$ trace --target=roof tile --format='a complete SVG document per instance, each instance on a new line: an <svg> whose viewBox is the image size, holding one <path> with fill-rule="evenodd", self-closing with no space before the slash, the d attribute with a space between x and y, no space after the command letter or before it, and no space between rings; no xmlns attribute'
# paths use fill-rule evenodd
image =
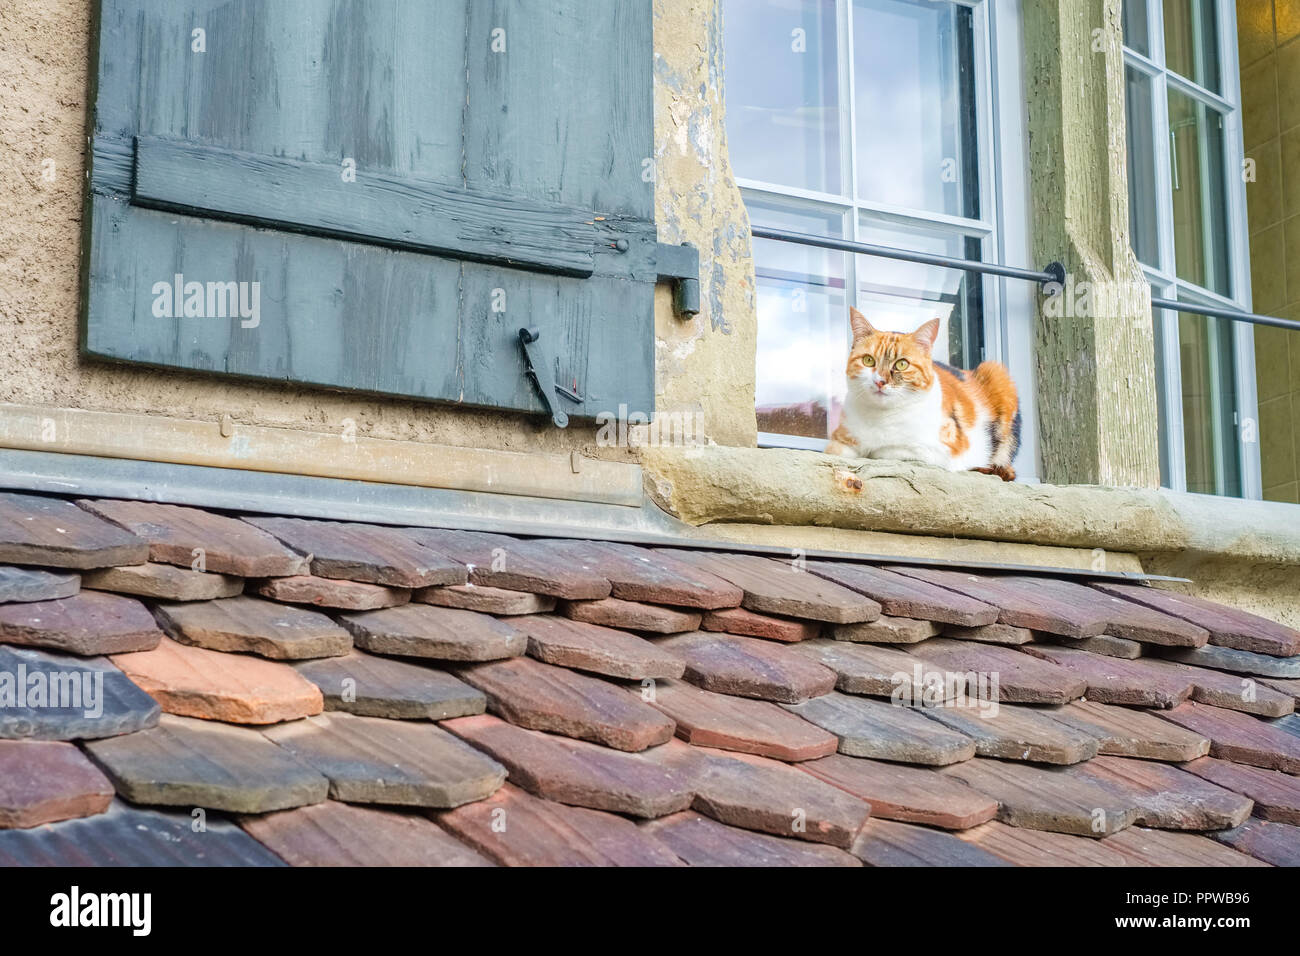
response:
<svg viewBox="0 0 1300 956"><path fill-rule="evenodd" d="M408 604L403 606L341 615L340 620L350 633L357 646L375 653L453 661L483 661L514 657L524 653L527 645L525 636L507 623L474 612L422 604Z"/></svg>
<svg viewBox="0 0 1300 956"><path fill-rule="evenodd" d="M623 600L671 605L708 610L739 606L744 592L729 581L659 551L613 542L553 540L544 543L565 560L574 560L583 566L592 567L611 582L611 596Z"/></svg>
<svg viewBox="0 0 1300 956"><path fill-rule="evenodd" d="M726 825L691 810L641 824L642 828L662 842L690 866L709 867L862 866L861 861L844 851L832 846L784 838Z"/></svg>
<svg viewBox="0 0 1300 956"><path fill-rule="evenodd" d="M1292 697L1248 676L1224 673L1220 671L1186 665L1176 664L1188 673L1194 682L1192 699L1198 702L1266 717L1278 717L1293 713L1296 706Z"/></svg>
<svg viewBox="0 0 1300 956"><path fill-rule="evenodd" d="M412 588L465 583L468 573L463 565L417 543L397 529L373 525L279 517L245 517L245 521L271 534L295 550L311 557L311 574L321 577L336 578L403 588Z"/></svg>
<svg viewBox="0 0 1300 956"><path fill-rule="evenodd" d="M148 559L148 544L120 527L88 513L63 499L16 493L0 493L0 562L43 565L49 567L83 569L142 563Z"/></svg>
<svg viewBox="0 0 1300 956"><path fill-rule="evenodd" d="M735 697L709 692L683 681L660 680L653 687L631 693L643 694L653 691L652 705L676 722L676 735L694 745L771 757L792 762L816 758L835 752L838 742L833 735L769 702Z"/></svg>
<svg viewBox="0 0 1300 956"><path fill-rule="evenodd" d="M88 816L104 812L112 801L114 791L107 778L85 758L74 745L60 742L0 740L0 829L29 828L62 820Z"/></svg>
<svg viewBox="0 0 1300 956"><path fill-rule="evenodd" d="M330 786L324 776L269 741L256 730L165 714L154 728L119 737L93 741L84 745L94 761L107 773L120 795L134 803L198 807L235 812L259 813L324 801Z"/></svg>
<svg viewBox="0 0 1300 956"><path fill-rule="evenodd" d="M89 739L133 733L157 725L160 713L159 705L104 658L77 658L31 650L11 648L0 645L0 738L27 738L43 740ZM57 702L66 706L49 706L55 701L47 689L57 686L80 692L80 699L60 697ZM32 691L38 686L46 688L45 696L38 702Z"/></svg>
<svg viewBox="0 0 1300 956"><path fill-rule="evenodd" d="M624 631L555 616L537 615L518 618L512 625L528 636L528 654L541 662L623 679L636 680L680 677L685 671L685 662L675 655L662 650L652 642Z"/></svg>
<svg viewBox="0 0 1300 956"><path fill-rule="evenodd" d="M999 645L1016 646L1028 643L1036 639L1034 633L1031 629L999 623L993 623L987 625L971 627L963 627L952 625L947 625L941 628L940 633L945 637Z"/></svg>
<svg viewBox="0 0 1300 956"><path fill-rule="evenodd" d="M533 794L555 802L647 818L659 817L688 808L694 795L683 780L641 754L628 753L577 740L519 728L489 715L450 720L442 726L505 765L511 782Z"/></svg>
<svg viewBox="0 0 1300 956"><path fill-rule="evenodd" d="M1285 678L1261 677L1259 682L1282 692L1290 695L1295 701L1300 702L1300 679L1294 678L1289 679Z"/></svg>
<svg viewBox="0 0 1300 956"><path fill-rule="evenodd" d="M913 578L884 569L856 563L824 561L809 561L808 571L869 597L878 603L885 614L895 617L930 620L951 625L971 627L994 624L1000 612L994 606L917 578Z"/></svg>
<svg viewBox="0 0 1300 956"><path fill-rule="evenodd" d="M1104 841L1107 848L1117 851L1128 859L1130 865L1149 867L1200 867L1215 866L1234 867L1266 865L1245 854L1228 848L1210 838L1194 834L1133 827Z"/></svg>
<svg viewBox="0 0 1300 956"><path fill-rule="evenodd" d="M828 693L835 688L837 677L834 671L779 644L759 639L699 631L658 640L658 647L686 661L685 679L702 688L719 693L785 703L794 703Z"/></svg>
<svg viewBox="0 0 1300 956"><path fill-rule="evenodd" d="M262 734L328 778L330 797L346 802L448 808L485 798L498 789L505 780L505 768L434 724L417 721L393 721L338 712L266 728Z"/></svg>
<svg viewBox="0 0 1300 956"><path fill-rule="evenodd" d="M562 805L532 796L508 783L490 798L436 815L436 823L498 864L516 866L681 866L683 862L649 832L622 817L600 811Z"/></svg>
<svg viewBox="0 0 1300 956"><path fill-rule="evenodd" d="M1128 866L1127 858L1106 846L1106 841L1085 838L1061 833L1010 826L998 821L993 821L960 833L960 838L984 849L1017 866L1031 867L1090 866Z"/></svg>
<svg viewBox="0 0 1300 956"><path fill-rule="evenodd" d="M354 651L344 656L298 662L292 665L297 672L317 686L323 695L326 709L366 716L396 719L423 719L438 720L483 713L486 707L486 698L481 692L447 673L430 667Z"/></svg>
<svg viewBox="0 0 1300 956"><path fill-rule="evenodd" d="M1054 644L1077 650L1090 652L1096 654L1128 660L1133 660L1142 656L1143 650L1140 643L1108 634L1104 634L1089 638L1073 639L1039 632L1035 636L1035 640L1043 643Z"/></svg>
<svg viewBox="0 0 1300 956"><path fill-rule="evenodd" d="M943 680L930 664L920 657L893 647L819 639L795 645L791 649L831 669L837 676L836 688L845 693L879 697L893 697L896 692L908 700L917 698L928 704L949 700L965 692L965 679ZM914 691L913 686L919 683L921 687Z"/></svg>
<svg viewBox="0 0 1300 956"><path fill-rule="evenodd" d="M1146 711L1088 701L1076 701L1052 713L1052 718L1080 729L1098 738L1101 754L1176 762L1195 759L1208 753L1210 742L1208 738L1164 720Z"/></svg>
<svg viewBox="0 0 1300 956"><path fill-rule="evenodd" d="M154 606L154 613L169 636L178 642L220 651L249 653L278 660L287 660L334 656L347 653L352 643L349 633L325 615L308 609L284 605L258 598L240 596L198 603L180 603L160 602Z"/></svg>
<svg viewBox="0 0 1300 956"><path fill-rule="evenodd" d="M1255 804L1253 812L1255 816L1276 822L1300 826L1300 778L1283 772L1252 767L1208 757L1203 757L1183 765L1181 769L1250 798Z"/></svg>
<svg viewBox="0 0 1300 956"><path fill-rule="evenodd" d="M269 579L258 582L255 588L256 593L270 599L286 603L301 604L344 610L372 610L405 604L411 600L411 589L390 587L369 583L327 578L304 574Z"/></svg>
<svg viewBox="0 0 1300 956"><path fill-rule="evenodd" d="M905 823L877 819L869 821L852 850L855 855L871 866L960 866L965 867L1008 866L1006 861L974 844L962 840L950 833Z"/></svg>
<svg viewBox="0 0 1300 956"><path fill-rule="evenodd" d="M816 638L823 628L821 622L804 621L761 614L742 608L729 608L721 610L705 612L701 625L702 630L723 632L790 643Z"/></svg>
<svg viewBox="0 0 1300 956"><path fill-rule="evenodd" d="M881 614L880 605L863 595L835 584L787 562L754 555L659 549L661 553L711 573L732 583L744 591L743 606L751 611L837 623L852 623L873 620Z"/></svg>
<svg viewBox="0 0 1300 956"><path fill-rule="evenodd" d="M115 565L138 565L148 560L244 577L270 577L306 573L308 559L288 548L272 536L238 519L194 508L151 502L101 499L77 501L80 507L124 527L147 542L147 552L134 560L115 560L107 563Z"/></svg>
<svg viewBox="0 0 1300 956"><path fill-rule="evenodd" d="M833 639L840 641L862 643L911 644L923 641L939 633L940 629L939 625L927 620L882 616L874 620L866 622L836 625L832 630Z"/></svg>
<svg viewBox="0 0 1300 956"><path fill-rule="evenodd" d="M1201 598L1169 590L1141 585L1105 582L1092 585L1097 589L1153 608L1164 613L1184 619L1208 630L1211 644L1263 654L1290 656L1300 654L1300 631L1256 615Z"/></svg>
<svg viewBox="0 0 1300 956"><path fill-rule="evenodd" d="M0 566L0 603L45 601L68 597L76 594L80 588L80 577L76 574L59 573L38 569Z"/></svg>
<svg viewBox="0 0 1300 956"><path fill-rule="evenodd" d="M1251 813L1252 801L1239 794L1164 763L1119 757L1103 756L1072 769L1082 779L1096 784L1134 802L1139 809L1136 825L1177 830L1203 830L1233 827L1244 821Z"/></svg>
<svg viewBox="0 0 1300 956"><path fill-rule="evenodd" d="M1145 658L1130 661L1067 648L1038 644L1025 646L1024 652L1058 665L1086 682L1086 693L1089 700L1107 704L1159 708L1169 708L1181 703L1191 695L1194 685L1191 675L1164 662Z"/></svg>
<svg viewBox="0 0 1300 956"><path fill-rule="evenodd" d="M29 603L0 605L0 642L45 648L86 656L146 650L156 646L163 636L148 609L138 601L117 595L87 590L67 598Z"/></svg>
<svg viewBox="0 0 1300 956"><path fill-rule="evenodd" d="M350 804L330 800L315 805L258 816L244 816L239 821L244 831L293 866L438 866L442 867L491 866L489 861L458 841L425 817L413 814Z"/></svg>
<svg viewBox="0 0 1300 956"><path fill-rule="evenodd" d="M151 562L139 565L102 569L85 572L82 577L82 585L89 589L175 601L201 601L238 595L244 590L244 578L227 575L198 571L169 564Z"/></svg>
<svg viewBox="0 0 1300 956"><path fill-rule="evenodd" d="M673 722L649 704L635 698L627 691L603 680L525 658L516 659L467 668L458 675L486 694L492 712L515 725L596 742L620 750L636 752L670 740L674 730Z"/></svg>
<svg viewBox="0 0 1300 956"><path fill-rule="evenodd" d="M405 528L404 533L421 544L469 567L469 581L476 585L531 592L569 600L597 599L610 596L610 582L594 567L562 558L543 542L526 541L498 534L441 529Z"/></svg>
<svg viewBox="0 0 1300 956"><path fill-rule="evenodd" d="M319 690L287 665L246 655L223 653L163 640L156 649L114 656L110 659L137 685L155 699L166 713L239 724L266 724L318 714L323 708L323 699Z"/></svg>
<svg viewBox="0 0 1300 956"><path fill-rule="evenodd" d="M837 736L839 752L851 756L939 766L970 759L975 754L975 744L971 739L926 718L919 710L874 699L841 694L836 692L798 704L782 706Z"/></svg>
<svg viewBox="0 0 1300 956"><path fill-rule="evenodd" d="M799 769L860 798L869 804L874 817L958 830L978 825L994 818L998 803L960 781L943 776L931 769L836 754L820 759L799 764Z"/></svg>
<svg viewBox="0 0 1300 956"><path fill-rule="evenodd" d="M679 633L694 630L700 626L701 613L621 600L613 597L590 601L566 602L560 612L572 619L597 625L663 634Z"/></svg>
<svg viewBox="0 0 1300 956"><path fill-rule="evenodd" d="M1011 648L935 637L914 650L917 655L935 666L959 673L973 673L987 679L989 693L993 690L993 676L997 677L998 700L1011 703L1063 704L1084 694L1087 684L1081 677L1049 661L1040 659ZM984 688L969 688L970 693L985 693Z"/></svg>
<svg viewBox="0 0 1300 956"><path fill-rule="evenodd" d="M1224 647L1211 645L1198 648L1161 648L1161 656L1187 664L1251 675L1282 678L1300 678L1300 656L1284 658Z"/></svg>
<svg viewBox="0 0 1300 956"><path fill-rule="evenodd" d="M1054 719L1059 708L1041 708L1002 704L993 709L983 702L962 706L957 704L921 709L926 716L974 740L977 754L986 757L1064 765L1074 764L1090 760L1098 754L1099 742L1094 734Z"/></svg>
<svg viewBox="0 0 1300 956"><path fill-rule="evenodd" d="M1300 866L1300 827L1263 820L1250 819L1238 828L1212 833L1211 838L1239 852L1271 865L1290 867Z"/></svg>
<svg viewBox="0 0 1300 956"><path fill-rule="evenodd" d="M545 595L471 584L424 588L415 593L414 600L423 603L506 616L542 613L554 610L557 599Z"/></svg>
<svg viewBox="0 0 1300 956"><path fill-rule="evenodd" d="M1211 741L1210 755L1238 763L1300 774L1300 739L1250 715L1202 704L1186 703L1172 710L1160 713L1162 717L1209 737Z"/></svg>

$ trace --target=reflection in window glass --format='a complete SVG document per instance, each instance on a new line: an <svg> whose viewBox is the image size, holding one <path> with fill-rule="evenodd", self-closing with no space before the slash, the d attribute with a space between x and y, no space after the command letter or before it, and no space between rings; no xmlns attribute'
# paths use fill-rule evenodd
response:
<svg viewBox="0 0 1300 956"><path fill-rule="evenodd" d="M1166 68L1214 92L1220 92L1220 77L1218 55L1218 34L1215 10L1215 0L1163 0ZM1250 0L1257 3L1265 0Z"/></svg>
<svg viewBox="0 0 1300 956"><path fill-rule="evenodd" d="M967 6L929 0L853 0L858 195L863 199L896 206L979 218L972 12Z"/></svg>
<svg viewBox="0 0 1300 956"><path fill-rule="evenodd" d="M759 431L826 439L837 423L845 389L845 370L850 342L846 292L846 254L802 245L755 239L754 254L757 283L758 336L756 368L756 412ZM792 212L775 204L748 197L747 205L753 224L837 237L843 234L841 215Z"/></svg>
<svg viewBox="0 0 1300 956"><path fill-rule="evenodd" d="M724 18L726 58L726 106L727 130L733 167L739 177L791 187L838 194L842 192L835 0L728 0Z"/></svg>
<svg viewBox="0 0 1300 956"><path fill-rule="evenodd" d="M1123 0L1123 41L1126 46L1145 56L1150 56L1148 16L1147 15L1146 0Z"/></svg>
<svg viewBox="0 0 1300 956"><path fill-rule="evenodd" d="M1130 236L1134 251L1141 262L1158 268L1157 198L1154 162L1156 153L1153 144L1152 85L1150 78L1128 67L1126 74L1127 158L1128 167Z"/></svg>
<svg viewBox="0 0 1300 956"><path fill-rule="evenodd" d="M1223 118L1217 111L1171 88L1168 94L1171 177L1176 273L1180 278L1225 296L1232 295L1228 267L1226 197L1227 193L1223 155Z"/></svg>
<svg viewBox="0 0 1300 956"><path fill-rule="evenodd" d="M1191 492L1235 496L1242 495L1239 450L1236 434L1236 390L1234 355L1230 322L1181 312L1178 317L1182 391L1183 428L1186 464L1187 490Z"/></svg>

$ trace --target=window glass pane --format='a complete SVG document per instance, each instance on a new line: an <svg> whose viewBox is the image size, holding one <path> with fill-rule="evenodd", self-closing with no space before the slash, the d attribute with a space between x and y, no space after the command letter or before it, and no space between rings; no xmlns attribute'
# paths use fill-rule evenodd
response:
<svg viewBox="0 0 1300 956"><path fill-rule="evenodd" d="M1171 181L1173 202L1176 273L1182 279L1226 296L1231 295L1228 261L1226 211L1226 184L1223 160L1223 118L1217 111L1171 88L1168 97L1169 104Z"/></svg>
<svg viewBox="0 0 1300 956"><path fill-rule="evenodd" d="M726 0L724 15L727 131L733 167L737 176L792 187L839 194L842 188L835 0Z"/></svg>
<svg viewBox="0 0 1300 956"><path fill-rule="evenodd" d="M1152 88L1151 78L1129 67L1126 72L1127 151L1129 191L1129 218L1131 242L1139 260L1154 267L1159 265L1155 171L1155 151L1153 143Z"/></svg>
<svg viewBox="0 0 1300 956"><path fill-rule="evenodd" d="M982 360L983 294L981 277L953 269L870 256L858 256L856 266L857 306L876 327L889 331L912 332L924 322L937 317L942 323L934 351L935 358L968 368ZM979 240L945 231L864 221L859 228L862 242L962 258L979 259Z"/></svg>
<svg viewBox="0 0 1300 956"><path fill-rule="evenodd" d="M1123 0L1123 41L1125 45L1145 56L1150 56L1148 22L1146 0Z"/></svg>
<svg viewBox="0 0 1300 956"><path fill-rule="evenodd" d="M931 0L853 0L857 175L860 198L897 206L979 218L972 13L966 6Z"/></svg>
<svg viewBox="0 0 1300 956"><path fill-rule="evenodd" d="M756 412L759 431L826 439L837 422L845 390L845 369L850 341L846 293L846 253L756 238L754 248L757 283L758 337L756 367ZM841 213L811 213L786 209L776 204L748 198L747 205L753 224L836 237L843 236Z"/></svg>
<svg viewBox="0 0 1300 956"><path fill-rule="evenodd" d="M1236 384L1231 322L1188 313L1178 313L1179 341L1182 387L1183 428L1188 492L1241 496L1240 465L1236 432Z"/></svg>
<svg viewBox="0 0 1300 956"><path fill-rule="evenodd" d="M1190 80L1216 92L1220 92L1220 82L1218 52L1218 34L1214 0L1163 0L1164 17L1165 58L1167 68ZM1261 4L1267 0L1250 0Z"/></svg>

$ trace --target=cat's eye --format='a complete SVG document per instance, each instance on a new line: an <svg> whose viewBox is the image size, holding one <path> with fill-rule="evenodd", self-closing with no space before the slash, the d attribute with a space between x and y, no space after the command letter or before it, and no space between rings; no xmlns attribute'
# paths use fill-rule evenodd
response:
<svg viewBox="0 0 1300 956"><path fill-rule="evenodd" d="M905 370L910 366L910 362L907 359L901 358L894 363L894 369L897 371L901 371Z"/></svg>
<svg viewBox="0 0 1300 956"><path fill-rule="evenodd" d="M872 367L876 364L873 356L867 355L860 359L865 367Z"/></svg>

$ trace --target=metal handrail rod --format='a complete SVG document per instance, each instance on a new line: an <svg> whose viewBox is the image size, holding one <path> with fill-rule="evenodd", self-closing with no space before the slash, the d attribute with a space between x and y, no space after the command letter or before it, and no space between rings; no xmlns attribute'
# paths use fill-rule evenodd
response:
<svg viewBox="0 0 1300 956"><path fill-rule="evenodd" d="M1300 331L1300 321L1267 316L1224 307L1205 306L1189 302L1152 297L1152 307L1180 312L1203 315L1211 317Z"/></svg>

